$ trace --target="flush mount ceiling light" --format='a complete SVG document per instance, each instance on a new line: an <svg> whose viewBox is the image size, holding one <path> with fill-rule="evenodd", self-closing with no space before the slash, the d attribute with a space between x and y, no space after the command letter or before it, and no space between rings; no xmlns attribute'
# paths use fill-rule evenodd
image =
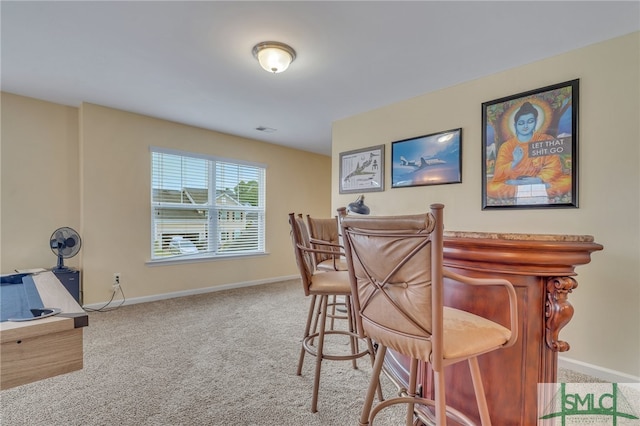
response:
<svg viewBox="0 0 640 426"><path fill-rule="evenodd" d="M263 69L272 73L279 73L285 71L296 57L296 53L294 49L287 45L279 42L268 41L259 43L253 47L252 51L253 55L258 61Z"/></svg>

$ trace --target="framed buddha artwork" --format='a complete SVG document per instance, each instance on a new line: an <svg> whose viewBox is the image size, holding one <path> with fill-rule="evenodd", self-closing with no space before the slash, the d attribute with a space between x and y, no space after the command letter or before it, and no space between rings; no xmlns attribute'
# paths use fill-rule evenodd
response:
<svg viewBox="0 0 640 426"><path fill-rule="evenodd" d="M577 79L482 103L482 209L521 208L578 208L577 160L578 136L577 131L579 87Z"/></svg>

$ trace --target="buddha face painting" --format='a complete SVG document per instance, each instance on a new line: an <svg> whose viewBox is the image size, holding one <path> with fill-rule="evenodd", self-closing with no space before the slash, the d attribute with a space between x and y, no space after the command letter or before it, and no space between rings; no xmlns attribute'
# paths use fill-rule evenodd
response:
<svg viewBox="0 0 640 426"><path fill-rule="evenodd" d="M529 140L532 135L536 125L536 118L531 114L527 114L520 117L516 124L516 129L517 135L520 140Z"/></svg>
<svg viewBox="0 0 640 426"><path fill-rule="evenodd" d="M538 111L528 102L525 102L516 113L514 118L516 135L521 142L527 142L531 139L536 128Z"/></svg>

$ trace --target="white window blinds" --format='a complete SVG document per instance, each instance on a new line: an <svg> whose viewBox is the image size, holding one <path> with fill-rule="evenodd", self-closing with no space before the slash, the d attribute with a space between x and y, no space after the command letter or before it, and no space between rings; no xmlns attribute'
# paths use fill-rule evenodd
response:
<svg viewBox="0 0 640 426"><path fill-rule="evenodd" d="M265 229L265 166L183 152L152 148L151 153L152 169L151 186L152 260L185 257L211 257L263 253Z"/></svg>

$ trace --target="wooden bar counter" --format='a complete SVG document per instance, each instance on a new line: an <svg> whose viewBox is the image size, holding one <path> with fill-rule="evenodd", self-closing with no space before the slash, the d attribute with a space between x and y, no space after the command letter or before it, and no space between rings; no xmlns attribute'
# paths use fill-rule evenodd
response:
<svg viewBox="0 0 640 426"><path fill-rule="evenodd" d="M560 330L573 318L573 308L567 297L577 286L575 267L589 263L592 252L604 249L602 245L595 243L592 236L481 233L477 232L445 232L444 245L444 266L460 274L478 278L490 276L509 280L514 285L518 299L519 337L515 346L480 356L479 361L492 422L497 425L535 425L537 421L537 383L555 383L557 376L557 353L569 350L569 344L559 339ZM508 327L507 293L497 288L478 288L445 281L445 305L482 315ZM460 363L445 369L447 404L463 412L479 423L479 419L467 363ZM390 352L385 359L385 370L403 386L407 385L408 361L399 354ZM433 384L428 364L421 363L422 395L432 397Z"/></svg>

